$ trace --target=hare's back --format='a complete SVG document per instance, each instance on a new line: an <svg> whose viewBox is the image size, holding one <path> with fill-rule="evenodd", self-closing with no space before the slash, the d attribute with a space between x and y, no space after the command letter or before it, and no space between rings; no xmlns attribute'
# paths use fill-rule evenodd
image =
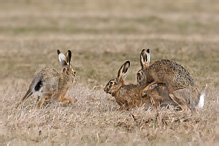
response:
<svg viewBox="0 0 219 146"><path fill-rule="evenodd" d="M36 74L32 82L31 83L30 88L35 91L38 91L42 89L43 88L48 90L48 89L52 91L54 91L57 87L59 79L59 74L55 69L51 68L44 68Z"/></svg>
<svg viewBox="0 0 219 146"><path fill-rule="evenodd" d="M130 85L126 85L121 87L117 93L116 97L115 95L116 101L118 103L129 107L132 106L137 106L136 104L140 103L139 94L139 90L137 86L138 85L131 84Z"/></svg>
<svg viewBox="0 0 219 146"><path fill-rule="evenodd" d="M155 85L156 86L151 88L153 89L149 90L150 97L151 96L157 98L157 100L164 101L162 102L168 103L172 102L172 100L169 96L169 93L167 85L162 83L157 83L159 84Z"/></svg>
<svg viewBox="0 0 219 146"><path fill-rule="evenodd" d="M39 72L37 74L44 77L45 78L47 78L59 76L60 73L59 72L58 73L56 69L52 68L44 67L46 68L44 68Z"/></svg>
<svg viewBox="0 0 219 146"><path fill-rule="evenodd" d="M120 96L125 97L133 98L137 98L139 94L139 90L137 85L131 84L123 86L122 86L119 91L120 92Z"/></svg>
<svg viewBox="0 0 219 146"><path fill-rule="evenodd" d="M194 81L192 77L188 71L181 65L173 61L165 59L163 59L153 63L149 68L149 75L152 79L160 81L172 86L175 90L176 89L182 88L190 86L194 86Z"/></svg>

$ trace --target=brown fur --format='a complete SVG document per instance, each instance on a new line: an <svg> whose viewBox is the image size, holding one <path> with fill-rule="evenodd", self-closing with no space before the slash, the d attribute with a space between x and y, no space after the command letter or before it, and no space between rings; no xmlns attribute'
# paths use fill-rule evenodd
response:
<svg viewBox="0 0 219 146"><path fill-rule="evenodd" d="M109 81L105 87L104 90L105 92L110 94L115 97L116 101L119 105L120 106L120 110L124 110L140 106L144 104L148 105L150 104L150 100L147 98L141 98L140 94L139 94L141 89L139 85L131 84L125 85L124 80L123 78L127 71L129 67L130 66L126 67L125 72L123 72L126 65L124 64L130 64L130 62L125 62L121 67L118 73L118 77Z"/></svg>
<svg viewBox="0 0 219 146"><path fill-rule="evenodd" d="M168 88L166 84L158 83L150 86L150 88L146 91L142 91L141 96L142 94L142 98L146 98L150 99L152 105L154 109L158 109L156 108L160 105L172 105L177 106L178 104L172 98L173 95L169 93L169 92ZM193 89L184 88L182 89L181 89L174 91L174 94L178 97L182 98L183 100L190 109L195 109L198 102L198 100L197 102L195 97L194 99L194 95L196 95L197 90L193 91L190 91Z"/></svg>
<svg viewBox="0 0 219 146"><path fill-rule="evenodd" d="M145 89L143 89L142 93L146 94L146 92L148 92L147 94L152 94L149 96L154 98L152 98L154 105L155 103L154 107L157 107L157 101L161 102L162 101L169 98L169 95L175 103L176 102L182 109L183 110L187 110L188 106L192 106L196 104L198 104L199 100L200 93L194 83L194 81L192 77L188 71L181 65L173 61L165 59L160 60L155 62L151 65L149 67L149 64L150 60L147 60L146 52L147 51L143 50L140 56L140 64L141 62L142 69L138 71L137 75L138 85ZM165 88L163 86L166 86L169 93L168 96L166 92L160 91L157 89L161 88ZM156 84L157 84L155 89L151 89L149 88L154 85ZM162 83L164 84L160 87L159 86L161 85L156 83ZM188 95L190 96L183 95L183 91ZM165 99L160 99L163 97ZM161 92L165 93L166 94L161 94L163 93ZM142 58L146 58L146 59L142 59ZM156 95L161 95L159 96ZM185 98L190 98L188 99Z"/></svg>
<svg viewBox="0 0 219 146"><path fill-rule="evenodd" d="M40 95L41 99L38 104L38 108L41 108L44 102L47 102L51 100L57 100L64 103L67 102L71 102L71 100L70 98L66 98L64 97L66 94L70 86L72 85L75 74L74 75L75 71L71 71L71 69L70 62L66 62L66 59L65 59L61 61L62 67L61 73L56 70L51 68L43 68L41 71L36 74L32 82L31 83L27 92L25 95L17 105L16 108L26 99L31 95L34 93L38 92ZM72 59L68 58L69 61ZM59 52L58 54L59 56L60 51L57 52Z"/></svg>

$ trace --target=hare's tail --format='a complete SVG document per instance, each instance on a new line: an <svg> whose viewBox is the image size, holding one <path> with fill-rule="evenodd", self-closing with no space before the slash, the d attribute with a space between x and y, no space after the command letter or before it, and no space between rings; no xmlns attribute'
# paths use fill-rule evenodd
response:
<svg viewBox="0 0 219 146"><path fill-rule="evenodd" d="M199 98L199 101L197 105L196 104L196 109L202 109L204 107L205 97L206 94L205 93L207 86L206 84L206 86Z"/></svg>
<svg viewBox="0 0 219 146"><path fill-rule="evenodd" d="M202 93L199 99L199 101L196 107L196 109L202 109L204 107L205 93Z"/></svg>
<svg viewBox="0 0 219 146"><path fill-rule="evenodd" d="M34 93L30 90L29 89L22 99L22 101L31 96L31 95Z"/></svg>
<svg viewBox="0 0 219 146"><path fill-rule="evenodd" d="M29 89L21 100L16 106L17 109L18 107L22 102L33 94L33 92Z"/></svg>

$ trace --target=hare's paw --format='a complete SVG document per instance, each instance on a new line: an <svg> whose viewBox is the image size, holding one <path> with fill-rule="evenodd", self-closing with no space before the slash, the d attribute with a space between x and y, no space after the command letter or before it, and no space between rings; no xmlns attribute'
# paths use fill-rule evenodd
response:
<svg viewBox="0 0 219 146"><path fill-rule="evenodd" d="M41 98L41 99L38 104L37 107L39 109L41 109L42 106L45 101L45 98Z"/></svg>
<svg viewBox="0 0 219 146"><path fill-rule="evenodd" d="M72 99L70 98L66 98L66 97L62 99L61 102L64 103L72 103Z"/></svg>

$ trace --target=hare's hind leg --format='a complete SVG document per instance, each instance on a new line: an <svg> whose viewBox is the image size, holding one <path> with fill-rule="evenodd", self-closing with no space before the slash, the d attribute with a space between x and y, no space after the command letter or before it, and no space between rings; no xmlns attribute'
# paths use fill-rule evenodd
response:
<svg viewBox="0 0 219 146"><path fill-rule="evenodd" d="M58 99L60 102L65 103L67 102L70 103L72 102L72 99L71 98L63 97L66 95L67 91L65 92L61 95L60 96Z"/></svg>
<svg viewBox="0 0 219 146"><path fill-rule="evenodd" d="M170 95L171 99L181 107L182 111L189 111L189 109L183 98L178 96L177 98L175 95L175 94L170 92L169 97Z"/></svg>
<svg viewBox="0 0 219 146"><path fill-rule="evenodd" d="M61 100L62 103L67 103L65 102L71 103L72 101L72 99L70 98L66 98L66 97Z"/></svg>
<svg viewBox="0 0 219 146"><path fill-rule="evenodd" d="M43 98L39 101L39 102L37 106L38 109L40 109L45 101L47 99Z"/></svg>
<svg viewBox="0 0 219 146"><path fill-rule="evenodd" d="M45 101L49 101L50 100L50 96L46 96L42 98L41 99L38 104L37 107L39 110L41 108Z"/></svg>

